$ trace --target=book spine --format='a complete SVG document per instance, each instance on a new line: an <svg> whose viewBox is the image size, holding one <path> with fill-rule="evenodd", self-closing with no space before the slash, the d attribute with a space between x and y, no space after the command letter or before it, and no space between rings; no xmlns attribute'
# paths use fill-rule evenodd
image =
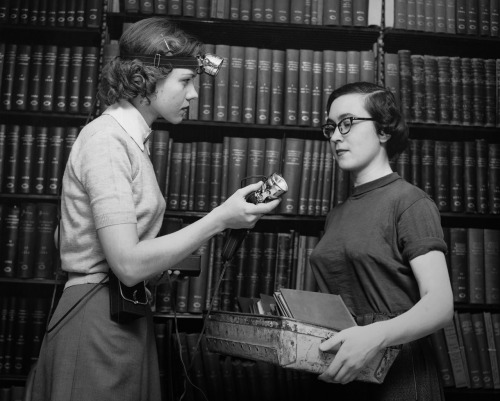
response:
<svg viewBox="0 0 500 401"><path fill-rule="evenodd" d="M470 58L461 58L460 61L461 61L462 93L462 125L472 125L472 111L473 83L472 62Z"/></svg>
<svg viewBox="0 0 500 401"><path fill-rule="evenodd" d="M209 211L210 184L210 165L212 148L212 144L209 142L198 142L197 146L195 175L194 211Z"/></svg>
<svg viewBox="0 0 500 401"><path fill-rule="evenodd" d="M170 177L168 191L168 201L167 206L169 210L178 210L180 205L180 191L182 179L183 146L183 142L173 142L172 146L172 150L170 164Z"/></svg>
<svg viewBox="0 0 500 401"><path fill-rule="evenodd" d="M434 350L436 357L436 361L437 367L440 373L442 381L444 387L453 387L455 383L453 376L452 368L446 345L445 335L443 330L439 330L433 333L430 337Z"/></svg>
<svg viewBox="0 0 500 401"><path fill-rule="evenodd" d="M435 191L434 198L439 210L444 212L450 210L450 168L449 143L446 141L435 140L435 159L434 170L435 174L434 183Z"/></svg>
<svg viewBox="0 0 500 401"><path fill-rule="evenodd" d="M5 277L15 277L15 271L17 251L18 237L20 218L20 208L16 205L11 205L6 208L2 223L3 223L2 234L3 239L1 257L2 255L2 269L0 272L0 276Z"/></svg>
<svg viewBox="0 0 500 401"><path fill-rule="evenodd" d="M297 111L297 124L303 126L310 126L312 118L311 114L312 110L312 95L311 91L313 83L313 74L312 70L313 60L313 51L309 49L299 49L298 82Z"/></svg>
<svg viewBox="0 0 500 401"><path fill-rule="evenodd" d="M243 117L242 122L248 124L254 124L256 115L256 105L257 83L257 79L258 73L257 69L258 65L258 49L255 47L245 47L244 64L243 87L243 99L242 103L243 113Z"/></svg>
<svg viewBox="0 0 500 401"><path fill-rule="evenodd" d="M451 119L451 110L450 106L451 90L450 65L450 57L437 57L438 85L438 113L437 120L442 124L449 124Z"/></svg>
<svg viewBox="0 0 500 401"><path fill-rule="evenodd" d="M485 302L485 285L484 280L485 276L484 267L484 233L482 228L473 228L469 227L467 230L467 262L468 266L469 302L472 304L481 304Z"/></svg>
<svg viewBox="0 0 500 401"><path fill-rule="evenodd" d="M58 48L54 45L45 45L44 48L43 62L40 97L41 103L40 111L53 111L54 107L55 76L57 60L57 54Z"/></svg>
<svg viewBox="0 0 500 401"><path fill-rule="evenodd" d="M195 186L196 175L197 153L198 142L191 142L191 155L190 172L188 184L188 196L187 198L188 202L188 206L187 210L194 210L194 206ZM182 197L184 195L181 191L181 205L182 203ZM182 191L182 184L181 189Z"/></svg>
<svg viewBox="0 0 500 401"><path fill-rule="evenodd" d="M314 140L313 143L312 155L311 166L311 175L310 184L307 193L307 215L314 216L316 212L316 197L319 185L320 164L321 158L321 145L325 142L318 140Z"/></svg>
<svg viewBox="0 0 500 401"><path fill-rule="evenodd" d="M324 0L323 19L323 25L327 26L330 25L340 25L340 0Z"/></svg>
<svg viewBox="0 0 500 401"><path fill-rule="evenodd" d="M424 64L424 57L420 55L411 55L410 59L411 61L412 87L412 91L411 122L424 122L425 95Z"/></svg>
<svg viewBox="0 0 500 401"><path fill-rule="evenodd" d="M493 383L491 363L488 350L488 344L485 330L485 326L483 317L483 313L471 313L471 318L473 329L476 339L478 351L478 354L484 389L493 389Z"/></svg>
<svg viewBox="0 0 500 401"><path fill-rule="evenodd" d="M488 146L487 142L483 139L476 139L476 188L477 192L476 196L477 206L477 212L483 214L487 214L489 210L488 175Z"/></svg>
<svg viewBox="0 0 500 401"><path fill-rule="evenodd" d="M178 204L177 208L180 210L188 210L189 206L189 195L191 183L191 177L195 175L195 171L192 167L192 158L193 150L192 152L193 144L191 143L183 143L181 149L182 149L181 166L181 180L180 184L174 181L175 188L179 188L177 203ZM173 199L175 200L175 194Z"/></svg>
<svg viewBox="0 0 500 401"><path fill-rule="evenodd" d="M265 139L263 138L252 137L248 139L247 159L246 176L250 178L245 181L245 185L261 181L264 174L265 145Z"/></svg>
<svg viewBox="0 0 500 401"><path fill-rule="evenodd" d="M45 193L45 177L47 169L48 159L48 143L49 139L48 132L48 127L36 127L35 134L35 141L34 162L32 174L32 181L33 193L39 195Z"/></svg>
<svg viewBox="0 0 500 401"><path fill-rule="evenodd" d="M251 298L259 298L259 280L264 242L264 236L262 232L251 231L248 235L247 239L248 251L247 267L245 273L246 277L245 282L244 296Z"/></svg>
<svg viewBox="0 0 500 401"><path fill-rule="evenodd" d="M27 110L28 91L29 75L28 76L31 53L31 45L18 45L15 62L15 72L12 87L12 110Z"/></svg>
<svg viewBox="0 0 500 401"><path fill-rule="evenodd" d="M68 102L67 111L71 113L79 113L80 88L80 84L82 75L83 60L83 56L84 48L80 46L72 46L71 56L68 89L67 95L68 97Z"/></svg>
<svg viewBox="0 0 500 401"><path fill-rule="evenodd" d="M282 196L282 200L279 206L278 212L284 214L297 214L298 210L300 183L300 178L302 174L304 149L304 140L296 138L286 138L283 159L284 163L282 168L283 176L287 182L290 190Z"/></svg>
<svg viewBox="0 0 500 401"><path fill-rule="evenodd" d="M258 49L257 85L256 98L256 123L267 125L270 123L270 112L271 90L271 78L272 50L268 49Z"/></svg>
<svg viewBox="0 0 500 401"><path fill-rule="evenodd" d="M270 107L270 125L282 125L284 119L283 114L284 94L285 62L285 51L276 49L272 49L271 82Z"/></svg>
<svg viewBox="0 0 500 401"><path fill-rule="evenodd" d="M229 82L228 109L228 121L240 123L242 119L243 81L244 71L244 65L245 49L241 46L231 46L230 49Z"/></svg>
<svg viewBox="0 0 500 401"><path fill-rule="evenodd" d="M484 228L484 260L485 282L485 303L496 305L500 304L500 230L494 229Z"/></svg>
<svg viewBox="0 0 500 401"><path fill-rule="evenodd" d="M64 140L64 127L51 127L49 131L48 152L48 162L49 164L46 178L45 193L49 195L58 195L60 192L60 187L62 176L63 167L62 164L64 148L63 146Z"/></svg>
<svg viewBox="0 0 500 401"><path fill-rule="evenodd" d="M494 214L500 214L500 145L491 142L488 146L488 170L487 168L488 176L488 206L489 213Z"/></svg>
<svg viewBox="0 0 500 401"><path fill-rule="evenodd" d="M213 121L228 121L228 104L229 84L228 80L230 67L229 68L230 52L230 46L221 44L217 44L215 47L215 53L224 59L223 63L217 75L214 79L214 112Z"/></svg>
<svg viewBox="0 0 500 401"><path fill-rule="evenodd" d="M468 386L468 373L464 364L464 360L462 359L462 355L455 325L454 323L450 323L443 329L445 337L447 349L451 365L455 385L457 388L466 387Z"/></svg>
<svg viewBox="0 0 500 401"><path fill-rule="evenodd" d="M275 2L274 9L275 7L274 22L277 23L290 23L291 15L290 3L289 0L275 0Z"/></svg>
<svg viewBox="0 0 500 401"><path fill-rule="evenodd" d="M32 190L31 183L32 182L31 175L32 167L34 160L35 141L34 128L33 126L21 126L20 141L18 175L18 182L17 193L30 194Z"/></svg>
<svg viewBox="0 0 500 401"><path fill-rule="evenodd" d="M284 125L297 125L298 111L298 97L299 75L299 63L300 51L296 49L287 49L286 52L285 77L285 86L284 109Z"/></svg>
<svg viewBox="0 0 500 401"><path fill-rule="evenodd" d="M302 169L301 173L300 184L298 208L298 215L307 215L308 211L307 209L308 203L308 194L310 186L312 168L313 152L313 147L314 139L304 139L304 147L302 163Z"/></svg>
<svg viewBox="0 0 500 401"><path fill-rule="evenodd" d="M59 47L58 49L56 67L55 76L54 95L55 103L54 107L54 111L59 112L66 112L67 104L67 91L69 79L69 72L71 53L71 47Z"/></svg>
<svg viewBox="0 0 500 401"><path fill-rule="evenodd" d="M425 103L424 112L424 121L427 123L438 123L438 70L436 57L427 55L424 55L424 105Z"/></svg>
<svg viewBox="0 0 500 401"><path fill-rule="evenodd" d="M162 194L165 194L166 174L168 161L168 151L170 139L170 132L166 130L155 130L153 136L154 134L152 153L151 158L153 166L159 187Z"/></svg>
<svg viewBox="0 0 500 401"><path fill-rule="evenodd" d="M467 359L468 371L470 378L470 388L483 388L483 383L481 369L479 358L479 351L476 338L474 332L471 313L465 312L458 313L459 327L461 331L464 345L464 349Z"/></svg>
<svg viewBox="0 0 500 401"><path fill-rule="evenodd" d="M86 114L92 112L97 90L97 85L99 62L99 51L98 47L88 46L84 48L80 93L79 112Z"/></svg>
<svg viewBox="0 0 500 401"><path fill-rule="evenodd" d="M495 330L492 318L492 312L483 312L484 323L487 343L487 347L488 353L491 363L491 367L493 386L497 390L500 386L500 361L497 354L497 347L495 343ZM498 350L499 355L500 354L500 350Z"/></svg>
<svg viewBox="0 0 500 401"><path fill-rule="evenodd" d="M54 244L53 234L55 230L57 222L57 205L48 203L38 203L36 230L36 236L37 238L35 256L36 254L34 269L34 278L53 279L54 277L54 260L55 262L54 253L55 249Z"/></svg>
<svg viewBox="0 0 500 401"><path fill-rule="evenodd" d="M446 33L446 0L436 0L432 3L434 3L434 18L435 16L434 25L434 32L439 33Z"/></svg>
<svg viewBox="0 0 500 401"><path fill-rule="evenodd" d="M450 208L452 212L463 212L465 209L464 184L465 183L464 172L465 161L464 154L464 146L463 142L457 141L451 141L450 146L450 199L451 201Z"/></svg>
<svg viewBox="0 0 500 401"><path fill-rule="evenodd" d="M450 95L451 101L450 107L451 119L450 123L454 125L461 124L462 120L462 82L461 61L459 57L450 57L450 69L451 91Z"/></svg>
<svg viewBox="0 0 500 401"><path fill-rule="evenodd" d="M3 73L1 85L1 105L4 110L12 110L13 96L13 89L15 73L16 63L16 57L18 45L17 44L7 43L5 47L5 53L3 65Z"/></svg>
<svg viewBox="0 0 500 401"><path fill-rule="evenodd" d="M435 141L428 139L423 139L422 142L421 154L422 158L421 166L422 168L422 184L421 188L432 198L434 199L435 195L434 167L435 163Z"/></svg>
<svg viewBox="0 0 500 401"><path fill-rule="evenodd" d="M7 127L5 153L4 173L3 192L12 194L17 191L19 178L18 174L19 158L19 152L21 144L21 140L20 125L8 125Z"/></svg>
<svg viewBox="0 0 500 401"><path fill-rule="evenodd" d="M477 193L476 166L476 160L477 156L476 151L476 143L473 141L465 141L464 144L464 185L465 207L465 211L475 213L477 210L477 200L478 202Z"/></svg>
<svg viewBox="0 0 500 401"><path fill-rule="evenodd" d="M209 210L212 210L217 207L220 203L221 186L222 182L222 164L223 144L220 142L216 142L212 144L212 148L210 164L210 180L209 187L210 185L209 196Z"/></svg>
<svg viewBox="0 0 500 401"><path fill-rule="evenodd" d="M311 127L320 127L325 119L325 112L322 106L322 99L323 81L322 83L323 51L313 51L312 76L311 104Z"/></svg>
<svg viewBox="0 0 500 401"><path fill-rule="evenodd" d="M231 137L229 145L229 164L231 167L228 172L227 183L227 190L226 197L230 196L237 190L242 187L242 181L246 176L246 170L248 155L248 138L236 137Z"/></svg>
<svg viewBox="0 0 500 401"><path fill-rule="evenodd" d="M467 254L467 229L464 228L450 227L450 275L454 298L454 302L459 303L469 303L468 277Z"/></svg>
<svg viewBox="0 0 500 401"><path fill-rule="evenodd" d="M330 95L336 87L335 82L335 50L323 50L323 64L322 68L323 78L322 106L322 112L326 114L327 101Z"/></svg>

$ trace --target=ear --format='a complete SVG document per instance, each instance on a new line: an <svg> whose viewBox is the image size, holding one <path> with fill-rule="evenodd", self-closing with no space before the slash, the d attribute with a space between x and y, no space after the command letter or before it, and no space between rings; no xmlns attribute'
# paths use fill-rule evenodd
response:
<svg viewBox="0 0 500 401"><path fill-rule="evenodd" d="M391 137L391 135L389 134L387 134L383 131L382 130L379 134L379 139L381 143L386 143Z"/></svg>

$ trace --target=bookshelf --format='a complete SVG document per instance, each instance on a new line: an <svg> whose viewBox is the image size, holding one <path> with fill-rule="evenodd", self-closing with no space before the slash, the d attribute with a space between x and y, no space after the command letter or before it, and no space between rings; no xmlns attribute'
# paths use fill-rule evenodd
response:
<svg viewBox="0 0 500 401"><path fill-rule="evenodd" d="M45 2L46 9L39 9L37 2L3 2L0 6L0 83L2 102L0 109L1 174L0 205L2 220L1 228L2 242L2 266L0 276L0 301L1 305L0 334L0 390L2 399L22 399L25 381L31 366L38 356L52 302L57 300L62 293L65 277L59 270L57 252L54 245L53 233L57 220L58 193L65 160L78 131L88 118L93 118L95 114L90 105L80 104L80 100L87 96L93 97L101 62L107 0L80 2ZM80 81L91 78L86 88ZM70 105L70 95L76 99L75 105ZM15 55L9 60L9 51ZM67 8L70 3L76 8ZM25 53L23 61L21 48Z"/></svg>
<svg viewBox="0 0 500 401"><path fill-rule="evenodd" d="M168 15L184 29L200 38L206 43L282 50L293 49L348 51L374 51L375 61L375 81L385 83L384 54L397 54L399 50L409 50L411 54L468 58L500 59L499 37L414 31L402 29L373 27L332 26L235 20L207 17L199 18L178 15ZM40 44L53 44L56 38L59 46L93 46L99 48L99 62L102 64L104 37L116 41L121 34L123 24L134 22L153 14L127 13L122 10L105 12L109 1L103 1L103 15L101 27L87 28L69 28L53 26L34 26L4 23L0 23L0 36L9 39L3 41L21 44L30 42L35 34ZM289 139L288 138L323 140L318 128L310 125L277 125L206 120L188 120L175 127L159 119L152 127L156 130L167 130L174 141L193 143L205 141L222 143L226 137ZM473 126L409 122L411 140L432 140L465 142L483 138L488 144L500 143L497 127ZM258 232L280 232L313 236L319 236L324 224L325 215L278 214L263 217L254 230ZM0 121L7 125L39 125L41 120L45 126L79 127L85 123L88 113L46 112L11 110L0 110ZM443 226L500 230L500 214L442 211ZM163 348L169 365L164 372L169 392L167 399L174 399L174 390L180 390L175 383L174 367L176 351L169 336L175 330L172 312L157 312L154 319L168 337ZM481 400L494 400L500 394L498 389L474 389L446 387L446 400L476 399ZM7 205L19 202L57 202L57 195L8 193L1 192L0 204ZM40 285L41 281L29 279L0 278L0 290L9 286L26 288L43 287L39 290L49 295L51 285ZM178 312L179 328L189 333L194 333L201 328L201 314ZM457 312L479 313L483 312L500 313L500 305L456 303ZM167 210L165 218L180 219L184 222L194 221L204 215L205 211L181 210ZM23 375L0 375L0 383L19 384L25 379ZM54 280L44 280L43 284L54 284Z"/></svg>

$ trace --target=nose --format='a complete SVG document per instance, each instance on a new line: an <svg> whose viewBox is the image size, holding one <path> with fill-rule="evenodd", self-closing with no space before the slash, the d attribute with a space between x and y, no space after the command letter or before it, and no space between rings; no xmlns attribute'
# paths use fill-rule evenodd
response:
<svg viewBox="0 0 500 401"><path fill-rule="evenodd" d="M198 93L195 87L194 82L191 82L188 89L186 96L186 99L190 101L191 100L197 98L198 98Z"/></svg>
<svg viewBox="0 0 500 401"><path fill-rule="evenodd" d="M334 131L331 137L330 136L330 141L337 142L342 141L343 139L343 137L339 130L339 127L337 126Z"/></svg>

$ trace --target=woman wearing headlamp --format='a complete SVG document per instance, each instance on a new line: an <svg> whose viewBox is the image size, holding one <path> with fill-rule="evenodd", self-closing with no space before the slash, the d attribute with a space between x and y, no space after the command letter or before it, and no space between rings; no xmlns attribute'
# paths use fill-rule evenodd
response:
<svg viewBox="0 0 500 401"><path fill-rule="evenodd" d="M120 38L120 57L110 62L103 71L99 94L108 107L102 115L83 128L74 144L64 173L62 199L60 245L63 270L68 271L68 280L43 342L33 388L33 400L69 401L84 400L156 401L161 399L158 361L151 313L126 324L117 323L110 318L109 288L106 284L109 269L125 286L133 286L142 281L154 279L180 262L216 234L228 228L251 228L263 214L268 213L278 205L279 200L257 205L246 202L244 197L260 188L261 184L253 184L239 190L224 203L196 222L174 233L157 237L163 218L165 202L157 183L149 156L147 143L153 122L160 117L173 124L179 124L185 117L190 101L198 96L193 81L200 67L202 44L175 27L166 18L149 18L133 24Z"/></svg>

